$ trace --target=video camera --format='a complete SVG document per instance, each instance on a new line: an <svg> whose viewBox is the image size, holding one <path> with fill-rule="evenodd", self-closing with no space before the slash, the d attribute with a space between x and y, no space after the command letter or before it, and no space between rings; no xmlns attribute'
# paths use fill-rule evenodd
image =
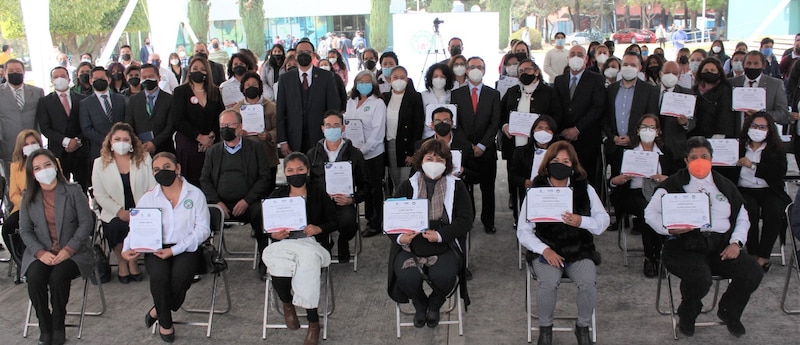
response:
<svg viewBox="0 0 800 345"><path fill-rule="evenodd" d="M444 23L446 21L442 20L440 20L437 16L433 21L434 30L437 34L439 31L439 25Z"/></svg>

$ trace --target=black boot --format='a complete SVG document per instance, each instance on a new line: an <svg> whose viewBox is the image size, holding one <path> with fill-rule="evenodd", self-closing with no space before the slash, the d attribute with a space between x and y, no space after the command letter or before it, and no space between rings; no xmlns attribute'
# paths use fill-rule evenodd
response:
<svg viewBox="0 0 800 345"><path fill-rule="evenodd" d="M550 326L540 326L539 329L539 336L538 340L537 345L552 345L552 330L553 326L552 325Z"/></svg>
<svg viewBox="0 0 800 345"><path fill-rule="evenodd" d="M581 327L576 325L575 328L575 334L577 338L578 344L579 345L592 345L591 335L588 326Z"/></svg>
<svg viewBox="0 0 800 345"><path fill-rule="evenodd" d="M418 328L422 328L426 323L426 314L428 307L428 300L420 300L412 299L412 303L415 308L414 323L414 327Z"/></svg>

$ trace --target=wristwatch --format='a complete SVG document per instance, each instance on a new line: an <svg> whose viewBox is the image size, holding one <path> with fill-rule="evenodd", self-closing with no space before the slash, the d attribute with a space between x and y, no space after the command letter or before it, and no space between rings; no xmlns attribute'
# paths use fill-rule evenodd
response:
<svg viewBox="0 0 800 345"><path fill-rule="evenodd" d="M739 249L743 249L744 245L742 242L737 240L736 242L733 242L738 245Z"/></svg>

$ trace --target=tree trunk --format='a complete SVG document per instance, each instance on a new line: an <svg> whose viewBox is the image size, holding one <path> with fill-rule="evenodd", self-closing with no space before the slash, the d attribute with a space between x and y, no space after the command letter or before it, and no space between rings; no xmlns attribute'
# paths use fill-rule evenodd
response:
<svg viewBox="0 0 800 345"><path fill-rule="evenodd" d="M624 19L626 28L630 28L631 26L630 6L626 5L625 8L625 14Z"/></svg>
<svg viewBox="0 0 800 345"><path fill-rule="evenodd" d="M581 17L580 12L580 2L579 0L575 0L574 3L574 9L575 9L572 17L573 25L573 30L574 32L581 31L580 26Z"/></svg>

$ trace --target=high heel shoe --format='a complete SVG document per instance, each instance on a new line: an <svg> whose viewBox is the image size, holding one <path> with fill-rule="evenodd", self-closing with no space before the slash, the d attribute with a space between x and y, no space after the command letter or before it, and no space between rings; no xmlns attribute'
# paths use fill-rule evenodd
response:
<svg viewBox="0 0 800 345"><path fill-rule="evenodd" d="M146 328L149 328L153 326L158 319L158 317L153 317L150 315L150 311L152 311L156 308L154 307L149 310L148 311L145 316L145 320Z"/></svg>
<svg viewBox="0 0 800 345"><path fill-rule="evenodd" d="M139 273L140 274L133 274L129 275L129 281L132 281L139 282L143 281L143 274Z"/></svg>
<svg viewBox="0 0 800 345"><path fill-rule="evenodd" d="M120 283L124 284L128 284L131 280L131 275L128 275L124 276L118 275L118 279Z"/></svg>
<svg viewBox="0 0 800 345"><path fill-rule="evenodd" d="M173 329L173 332L169 334L164 334L159 331L160 338L165 342L169 343L173 343L175 339L175 332Z"/></svg>

